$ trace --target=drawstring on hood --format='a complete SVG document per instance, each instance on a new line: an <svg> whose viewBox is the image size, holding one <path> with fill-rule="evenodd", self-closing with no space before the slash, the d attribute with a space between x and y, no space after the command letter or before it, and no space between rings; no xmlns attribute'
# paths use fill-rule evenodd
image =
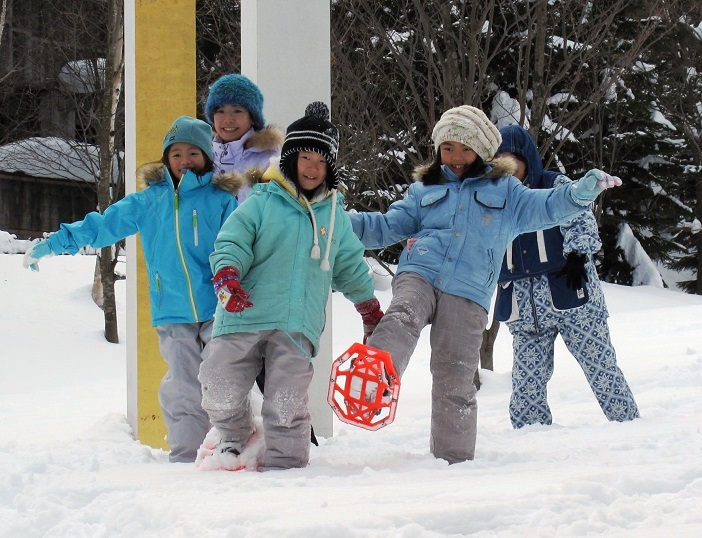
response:
<svg viewBox="0 0 702 538"><path fill-rule="evenodd" d="M323 102L315 101L306 107L304 117L290 124L287 129L278 166L280 171L290 176L287 180L292 182L296 192L301 191L297 182L297 154L303 151L315 152L323 156L327 165L327 176L322 186L326 187L319 194L315 193L312 202L322 199L331 193L332 203L325 256L320 265L322 271L330 271L329 259L334 228L337 202L337 188L339 180L336 164L339 142L339 131L330 121L330 114L329 109ZM310 255L312 259L320 259L320 250L316 218L311 202L304 194L297 195L298 199L301 197L309 211L313 228L313 245Z"/></svg>
<svg viewBox="0 0 702 538"><path fill-rule="evenodd" d="M332 199L332 203L329 229L327 233L327 240L325 256L320 265L320 268L324 271L330 271L330 264L329 259L331 248L331 244L335 223L335 219L337 200L337 190L333 188L331 197ZM311 259L320 259L321 253L317 230L317 224L315 214L311 204L303 194L302 198L309 211L312 223L313 231L313 246L310 253Z"/></svg>
<svg viewBox="0 0 702 538"><path fill-rule="evenodd" d="M319 266L324 271L330 271L329 259L331 251L331 245L335 224L336 209L338 201L338 190L324 187L314 195L312 200L308 200L305 195L299 193L293 181L284 175L278 158L271 158L269 168L264 171L260 169L252 169L248 172L255 175L250 181L265 183L273 180L300 203L306 207L309 213L313 230L313 246L310 252L310 258L316 260L321 258L321 248L319 242L317 221L313 205L327 198L331 193L331 208L329 228L327 232L327 241L325 255Z"/></svg>

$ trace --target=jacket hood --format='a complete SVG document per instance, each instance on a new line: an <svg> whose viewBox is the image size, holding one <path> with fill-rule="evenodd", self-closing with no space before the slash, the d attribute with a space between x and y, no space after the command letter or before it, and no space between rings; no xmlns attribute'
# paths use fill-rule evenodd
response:
<svg viewBox="0 0 702 538"><path fill-rule="evenodd" d="M498 149L498 154L508 152L518 156L526 162L527 166L527 177L524 182L527 187L534 188L543 188L543 182L544 170L541 157L537 148L529 132L523 128L517 125L511 125L500 129L502 137L502 142Z"/></svg>
<svg viewBox="0 0 702 538"><path fill-rule="evenodd" d="M159 162L155 162L145 164L139 167L136 172L136 179L138 187L142 189L159 182L165 180L165 165ZM231 193L235 195L243 185L243 180L238 173L224 173L213 177L212 184L221 190Z"/></svg>
<svg viewBox="0 0 702 538"><path fill-rule="evenodd" d="M508 175L513 175L516 170L516 166L514 162L511 158L502 157L498 157L486 163L488 165L488 169L482 177L490 179L496 179ZM414 181L423 182L429 171L433 163L426 163L415 168L413 174Z"/></svg>
<svg viewBox="0 0 702 538"><path fill-rule="evenodd" d="M263 151L269 151L280 150L284 140L284 134L281 130L274 126L266 126L266 127L253 133L245 142L244 147L246 149L257 149Z"/></svg>

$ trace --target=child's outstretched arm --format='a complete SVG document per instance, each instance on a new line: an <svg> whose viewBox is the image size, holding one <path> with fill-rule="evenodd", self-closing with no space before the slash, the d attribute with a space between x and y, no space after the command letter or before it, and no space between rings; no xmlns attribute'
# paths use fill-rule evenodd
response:
<svg viewBox="0 0 702 538"><path fill-rule="evenodd" d="M620 177L612 176L599 169L592 169L585 174L580 180L574 182L570 192L573 200L578 204L583 206L587 206L595 200L601 192L609 188L622 185Z"/></svg>

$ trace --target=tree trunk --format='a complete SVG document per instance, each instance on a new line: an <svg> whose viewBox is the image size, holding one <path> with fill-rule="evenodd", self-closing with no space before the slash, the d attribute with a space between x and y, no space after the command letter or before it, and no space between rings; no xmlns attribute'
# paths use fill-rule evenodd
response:
<svg viewBox="0 0 702 538"><path fill-rule="evenodd" d="M116 303L114 285L115 279L112 247L106 247L102 249L98 258L100 266L103 298L103 308L105 324L105 330L104 332L106 340L111 343L119 343Z"/></svg>
<svg viewBox="0 0 702 538"><path fill-rule="evenodd" d="M104 306L104 296L103 291L101 270L100 263L100 254L96 258L94 274L94 279L92 289L92 298L95 304L102 310Z"/></svg>
<svg viewBox="0 0 702 538"><path fill-rule="evenodd" d="M493 371L493 360L494 344L496 340L500 325L500 322L493 317L492 323L483 333L483 340L480 349L480 368L476 370L474 378L474 384L479 391L481 384L479 374L479 370L482 369Z"/></svg>
<svg viewBox="0 0 702 538"><path fill-rule="evenodd" d="M108 43L105 70L106 76L99 137L100 155L100 176L98 184L98 204L101 214L111 204L116 193L112 193L115 147L115 123L119 99L121 93L124 61L123 52L123 0L110 0L108 10ZM105 338L112 343L119 343L114 287L115 277L114 271L118 249L109 246L101 249L99 259L102 287L104 320L105 324Z"/></svg>

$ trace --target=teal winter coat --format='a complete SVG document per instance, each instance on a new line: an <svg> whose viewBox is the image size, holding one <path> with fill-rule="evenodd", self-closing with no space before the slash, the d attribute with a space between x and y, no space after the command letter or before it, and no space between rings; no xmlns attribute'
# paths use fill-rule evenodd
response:
<svg viewBox="0 0 702 538"><path fill-rule="evenodd" d="M153 325L202 322L212 319L217 301L213 291L209 257L214 248L214 241L223 223L237 206L235 194L241 184L240 179L232 175L219 175L214 181L212 172L199 176L190 171L185 174L176 190L167 167L153 163L139 168L138 179L147 188L128 195L107 208L103 214L96 212L89 213L84 220L69 224L62 224L59 230L48 237L49 244L55 253L67 252L73 254L86 245L101 249L140 231L148 276L152 321Z"/></svg>
<svg viewBox="0 0 702 538"><path fill-rule="evenodd" d="M230 265L240 272L242 288L249 293L253 306L240 313L230 313L218 304L213 329L213 337L229 333L274 330L303 333L313 345L315 356L326 319L325 310L331 287L339 291L355 305L374 298L372 279L363 256L364 247L353 232L350 221L343 208L340 193L333 197L328 191L311 202L312 214L305 203L297 198L293 186L274 168L272 181L255 185L245 202L227 219L215 243L215 249L210 258L213 274ZM315 231L318 238L320 257L312 257ZM321 266L326 257L330 263L326 272ZM331 211L335 212L333 225L331 221Z"/></svg>

